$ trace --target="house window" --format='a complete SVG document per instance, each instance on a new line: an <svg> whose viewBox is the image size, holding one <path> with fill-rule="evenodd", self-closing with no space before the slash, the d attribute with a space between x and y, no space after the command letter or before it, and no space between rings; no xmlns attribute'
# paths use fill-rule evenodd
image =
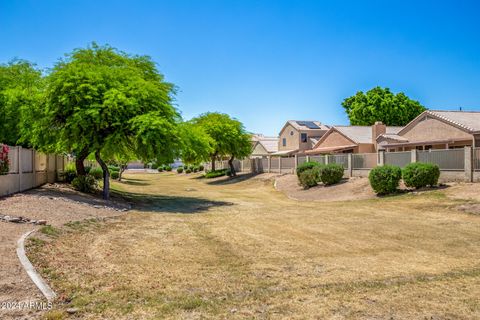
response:
<svg viewBox="0 0 480 320"><path fill-rule="evenodd" d="M286 138L283 138L282 141L282 146L285 147L286 145Z"/></svg>
<svg viewBox="0 0 480 320"><path fill-rule="evenodd" d="M291 131L290 134L292 137L294 135L294 131Z"/></svg>
<svg viewBox="0 0 480 320"><path fill-rule="evenodd" d="M305 133L301 133L301 141L302 143L306 143L307 141L307 134Z"/></svg>

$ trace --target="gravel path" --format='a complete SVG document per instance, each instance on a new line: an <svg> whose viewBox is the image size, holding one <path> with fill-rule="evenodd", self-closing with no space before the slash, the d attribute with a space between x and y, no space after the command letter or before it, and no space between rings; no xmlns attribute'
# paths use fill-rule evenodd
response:
<svg viewBox="0 0 480 320"><path fill-rule="evenodd" d="M62 185L52 184L23 193L7 197L0 198L0 215L7 215L13 217L21 217L34 220L46 220L51 226L60 226L67 222L98 217L109 217L118 215L129 208L128 204L117 202L108 204L96 197L78 193ZM16 254L16 248L17 240L25 233L33 229L39 230L41 226L31 224L0 221L0 255L1 259L0 270L0 319L30 319L38 317L38 312L33 308L25 308L17 306L18 303L44 300L41 294L23 269Z"/></svg>

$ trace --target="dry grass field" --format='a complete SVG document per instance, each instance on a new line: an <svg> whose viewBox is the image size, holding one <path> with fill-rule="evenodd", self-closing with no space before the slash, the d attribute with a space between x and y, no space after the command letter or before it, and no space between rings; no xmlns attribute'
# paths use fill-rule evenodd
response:
<svg viewBox="0 0 480 320"><path fill-rule="evenodd" d="M45 243L30 243L30 256L60 296L56 309L45 316L51 319L62 318L67 308L78 308L73 318L90 319L161 319L166 318L207 319L211 318L230 319L480 319L480 216L456 209L467 200L450 197L448 189L376 199L338 202L304 202L292 200L272 188L272 181L261 176L231 181L209 181L191 176L168 174L128 174L124 183L114 183L114 188L135 203L135 209L123 217L100 223L92 221L67 225Z"/></svg>

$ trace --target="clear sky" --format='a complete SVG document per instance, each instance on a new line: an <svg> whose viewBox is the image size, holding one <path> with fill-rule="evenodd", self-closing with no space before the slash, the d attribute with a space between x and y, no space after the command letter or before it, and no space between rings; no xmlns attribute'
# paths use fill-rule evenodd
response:
<svg viewBox="0 0 480 320"><path fill-rule="evenodd" d="M402 91L431 109L480 110L480 2L454 1L265 1L234 0L212 1L208 0L188 1L177 0L163 1L54 1L0 0L0 62L6 62L15 57L31 60L43 68L51 67L59 57L77 47L83 47L93 41L103 44L107 43L129 53L150 55L158 64L160 71L179 88L176 102L186 120L205 111L219 111L231 114L242 121L249 131L271 135L277 134L287 119L318 120L327 124L349 124L340 101L360 90L367 90L376 85L390 87L394 92Z"/></svg>

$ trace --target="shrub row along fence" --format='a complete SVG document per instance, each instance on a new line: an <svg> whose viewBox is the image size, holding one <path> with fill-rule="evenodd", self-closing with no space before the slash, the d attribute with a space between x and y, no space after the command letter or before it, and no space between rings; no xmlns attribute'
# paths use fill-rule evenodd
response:
<svg viewBox="0 0 480 320"><path fill-rule="evenodd" d="M297 166L307 161L312 161L324 164L335 163L344 166L346 176L368 176L370 169L386 164L398 166L403 168L410 163L415 162L424 162L437 164L442 172L443 181L455 180L462 181L475 181L480 180L480 148L473 149L469 147L458 149L432 150L414 150L403 152L386 152L382 151L377 153L323 155L308 156L300 155L288 157L273 156L261 158L256 158L240 160L234 160L233 164L236 171L241 172L253 172L260 173L264 172L279 173L294 173ZM217 169L221 169L228 168L228 161L219 161L215 164ZM207 170L211 169L209 162L206 166Z"/></svg>

